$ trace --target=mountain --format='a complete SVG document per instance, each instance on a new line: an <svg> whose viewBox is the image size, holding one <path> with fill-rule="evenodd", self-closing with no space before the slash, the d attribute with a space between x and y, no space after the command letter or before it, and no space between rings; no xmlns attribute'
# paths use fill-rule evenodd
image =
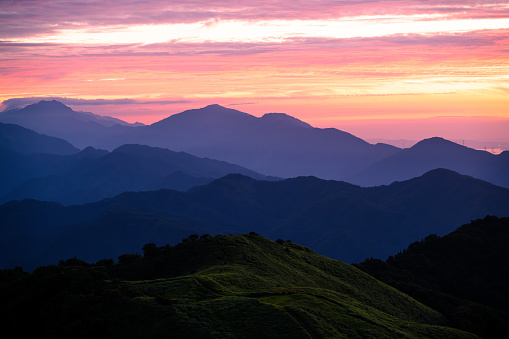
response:
<svg viewBox="0 0 509 339"><path fill-rule="evenodd" d="M28 154L37 153L43 153L63 155L68 155L80 152L80 150L76 148L65 140L40 134L33 131L14 124L6 124L0 123L0 147L14 151Z"/></svg>
<svg viewBox="0 0 509 339"><path fill-rule="evenodd" d="M509 236L509 218L498 218L494 216L488 216L483 219L478 219L462 226L453 232L444 236L430 235L420 241L414 242L405 250L396 254L385 261L374 259L368 260L355 266L408 294L427 305L438 310L447 317L452 326L478 334L485 338L499 338L509 331L509 250L507 243Z"/></svg>
<svg viewBox="0 0 509 339"><path fill-rule="evenodd" d="M54 262L63 257L77 256L92 261L121 252L131 252L148 242L177 243L183 235L192 233L237 234L254 231L274 239L278 238L289 239L307 246L321 254L348 262L358 262L370 257L386 257L404 248L407 244L433 233L442 235L452 231L455 226L486 215L509 215L509 190L447 170L439 169L408 181L372 188L364 188L343 182L321 180L314 177L301 177L279 181L263 181L236 174L227 175L204 186L196 187L186 192L167 190L144 192L129 192L94 203L65 207L59 204L42 202L34 200L12 201L0 206L0 267L19 265L30 268Z"/></svg>
<svg viewBox="0 0 509 339"><path fill-rule="evenodd" d="M127 123L115 118L99 116L91 113L81 112L76 112L69 107L55 100L49 101L43 101L29 105L21 109L12 109L0 113L0 122L5 123L16 124L40 133L64 139L81 149L91 146L101 149L101 140L109 138L114 138L129 132L133 127Z"/></svg>
<svg viewBox="0 0 509 339"><path fill-rule="evenodd" d="M361 169L398 151L396 147L385 145L372 145L348 133L333 128L325 129L315 128L286 114L278 113L270 113L258 118L242 112L217 105L212 105L199 109L189 110L169 117L151 125L138 128L131 134L132 142L184 151L199 156L213 158L235 163L259 172L281 177L290 177L312 175L328 179L340 179Z"/></svg>
<svg viewBox="0 0 509 339"><path fill-rule="evenodd" d="M436 137L420 141L411 148L402 150L373 164L366 169L345 179L349 182L365 186L385 185L396 181L407 180L421 175L435 168L445 168L481 179L503 187L509 188L509 151L504 152L498 155L494 155L488 152L475 150L441 138Z"/></svg>
<svg viewBox="0 0 509 339"><path fill-rule="evenodd" d="M398 148L383 144L372 145L348 133L335 129L323 129L315 128L297 119L282 113L270 113L258 118L246 113L216 105L190 110L174 115L148 126L132 127L107 124L96 116L74 111L70 108L56 101L42 101L22 109L0 113L0 122L15 123L42 133L66 139L78 147L83 148L90 146L102 149L112 150L124 144L139 144L170 149L190 153L196 156L222 160L248 168L258 172L280 177L291 177L305 175L314 175L324 178L341 179L362 169L373 163L397 152Z"/></svg>
<svg viewBox="0 0 509 339"><path fill-rule="evenodd" d="M442 315L347 264L321 256L300 245L282 241L275 242L253 233L247 235L215 237L192 235L176 246L158 247L153 244L143 246L144 255L126 254L119 256L119 263L106 259L91 265L77 258L62 260L55 266L38 267L31 275L18 269L0 271L0 296L3 300L0 315L5 322L4 331L14 330L23 337L142 338L339 338L343 337L416 338L476 338L473 335L447 327ZM28 322L32 326L22 326Z"/></svg>
<svg viewBox="0 0 509 339"><path fill-rule="evenodd" d="M35 178L62 172L69 168L70 165L76 162L80 158L88 156L88 152L83 151L79 153L70 155L62 155L43 153L38 153L28 154L17 152L7 148L0 147L0 157L2 160L2 166L0 166L0 199L11 190L17 186L28 180Z"/></svg>
<svg viewBox="0 0 509 339"><path fill-rule="evenodd" d="M411 179L437 168L445 168L509 188L509 151L498 155L471 149L440 138L422 140L409 149L401 149L385 144L371 144L346 132L331 128L316 128L284 113L268 113L259 118L240 111L215 105L185 111L168 117L151 125L134 127L114 118L102 117L90 113L76 112L58 101L43 101L18 110L10 110L0 113L0 122L15 123L38 132L64 139L81 148L89 146L101 149L112 150L126 144L139 144L185 152L198 156L234 163L257 172L279 177L314 176L326 179L343 180L363 186L386 185L396 181Z"/></svg>
<svg viewBox="0 0 509 339"><path fill-rule="evenodd" d="M75 156L68 166L64 169L56 165L58 169L44 176L34 177L19 184L8 191L0 201L5 201L27 198L60 202L64 204L77 204L95 201L116 195L126 191L139 191L166 188L186 190L194 186L208 183L215 179L231 173L240 173L258 179L272 179L263 175L239 166L220 161L196 157L183 152L175 152L165 149L139 145L124 145L109 153L105 151L96 157L98 151L88 147L79 158Z"/></svg>

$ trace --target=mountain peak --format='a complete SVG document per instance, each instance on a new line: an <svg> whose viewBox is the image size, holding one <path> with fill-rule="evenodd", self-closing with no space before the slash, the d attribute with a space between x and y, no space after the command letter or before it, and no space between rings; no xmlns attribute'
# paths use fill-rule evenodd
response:
<svg viewBox="0 0 509 339"><path fill-rule="evenodd" d="M49 110L68 111L72 111L72 109L64 104L56 100L46 101L47 100L42 100L37 103L29 105L24 109L36 109L41 110L41 109L46 111Z"/></svg>
<svg viewBox="0 0 509 339"><path fill-rule="evenodd" d="M441 137L432 137L430 138L424 139L415 144L412 148L416 147L429 146L434 146L453 145L459 145L449 140L445 139Z"/></svg>
<svg viewBox="0 0 509 339"><path fill-rule="evenodd" d="M283 122L290 123L294 125L299 125L297 126L308 128L312 128L312 126L294 117L284 113L268 113L263 115L260 119L267 121L274 122Z"/></svg>

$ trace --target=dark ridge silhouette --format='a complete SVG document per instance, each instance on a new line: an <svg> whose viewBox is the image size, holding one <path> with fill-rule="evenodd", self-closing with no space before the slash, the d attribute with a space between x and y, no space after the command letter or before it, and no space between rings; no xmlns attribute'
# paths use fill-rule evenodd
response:
<svg viewBox="0 0 509 339"><path fill-rule="evenodd" d="M39 267L31 274L18 269L0 271L0 296L2 300L0 315L5 321L4 331L14 331L22 337L49 338L75 336L90 338L238 338L306 338L377 337L476 338L472 335L449 327L442 315L375 279L350 265L321 256L302 246L280 239L275 242L252 233L244 235L232 236L189 235L175 246L147 243L140 249L144 254L126 253L118 256L118 262L107 258L91 264L76 257L60 260L58 265Z"/></svg>
<svg viewBox="0 0 509 339"><path fill-rule="evenodd" d="M437 310L446 316L452 326L478 334L485 338L499 338L509 331L509 248L506 243L509 238L509 218L498 218L494 216L487 216L483 219L478 219L462 226L453 232L442 237L433 234L411 244L407 248L384 261L377 259L367 260L355 266Z"/></svg>
<svg viewBox="0 0 509 339"><path fill-rule="evenodd" d="M441 138L436 137L422 140L409 149L405 149L374 164L357 174L347 178L347 181L365 186L373 186L391 183L397 181L405 180L422 175L426 172L436 168L445 168L490 182L503 187L509 188L509 158L507 154L494 155L488 152L472 149Z"/></svg>
<svg viewBox="0 0 509 339"><path fill-rule="evenodd" d="M263 175L235 165L220 161L200 158L181 152L174 152L166 149L137 145L123 145L110 153L106 151L96 150L90 147L69 159L55 159L55 170L45 175L36 176L17 184L4 194L3 202L16 199L33 198L40 200L55 201L68 205L90 202L114 196L126 191L140 191L164 188L176 189L184 191L196 185L202 185L230 173L240 173L260 179L272 179ZM58 164L62 162L67 163L67 168Z"/></svg>
<svg viewBox="0 0 509 339"><path fill-rule="evenodd" d="M1 244L6 251L0 258L0 266L21 265L28 267L54 262L62 257L77 256L92 261L112 255L111 251L132 252L142 245L141 241L152 242L164 241L172 244L179 240L182 233L236 234L254 231L274 239L291 239L307 246L321 254L348 262L358 262L368 257L385 257L400 250L410 243L433 233L442 235L452 231L456 226L485 215L509 215L509 190L447 170L441 169L432 171L421 177L387 186L364 188L343 182L322 180L315 177L301 177L279 181L263 181L236 174L228 175L207 185L194 188L184 193L171 190L162 190L147 192L129 192L91 204L56 208L50 211L35 201L11 202L0 207L0 225L10 236L0 236ZM20 224L37 229L35 233L21 231ZM46 226L59 231L46 236Z"/></svg>
<svg viewBox="0 0 509 339"><path fill-rule="evenodd" d="M42 153L64 155L68 155L80 152L80 150L76 148L65 140L44 135L14 124L6 124L0 123L0 147L12 150L12 151L29 154L38 153Z"/></svg>

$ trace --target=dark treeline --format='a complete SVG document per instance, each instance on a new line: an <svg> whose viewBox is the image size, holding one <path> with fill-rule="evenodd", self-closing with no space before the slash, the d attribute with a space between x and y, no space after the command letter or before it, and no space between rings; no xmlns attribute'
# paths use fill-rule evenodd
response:
<svg viewBox="0 0 509 339"><path fill-rule="evenodd" d="M498 218L494 216L488 216L462 226L454 232L442 237L431 235L420 241L412 243L408 248L384 261L377 259L370 259L354 265L382 281L387 283L445 315L452 326L487 337L497 338L503 333L509 333L509 218Z"/></svg>

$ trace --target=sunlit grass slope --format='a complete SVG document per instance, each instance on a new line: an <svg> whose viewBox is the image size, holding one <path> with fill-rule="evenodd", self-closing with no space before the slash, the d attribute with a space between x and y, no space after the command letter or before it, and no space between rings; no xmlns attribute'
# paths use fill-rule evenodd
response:
<svg viewBox="0 0 509 339"><path fill-rule="evenodd" d="M6 316L15 324L15 309L31 307L30 315L42 322L39 315L46 319L40 328L49 333L80 333L89 336L204 338L339 338L343 337L412 338L452 338L475 337L470 334L442 326L445 322L442 315L348 264L321 256L304 247L282 240L275 242L255 234L237 236L191 237L176 246L159 247L147 245L143 248L144 256L124 255L117 264L105 261L90 265L75 259L53 266L38 268L31 274L4 270L2 278L3 290L11 292L2 296L7 302ZM59 310L59 305L68 308L66 312ZM47 310L57 310L48 316ZM73 280L71 285L64 283Z"/></svg>

